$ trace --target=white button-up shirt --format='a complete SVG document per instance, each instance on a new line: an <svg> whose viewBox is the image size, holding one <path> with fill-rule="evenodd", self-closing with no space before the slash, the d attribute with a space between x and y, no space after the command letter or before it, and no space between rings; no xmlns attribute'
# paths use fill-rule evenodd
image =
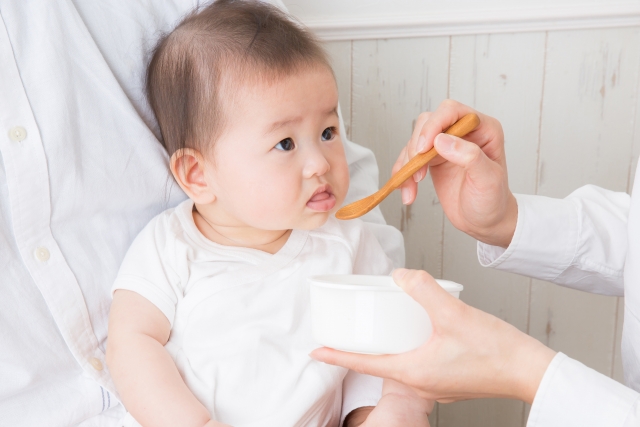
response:
<svg viewBox="0 0 640 427"><path fill-rule="evenodd" d="M169 176L167 153L157 140L157 127L143 94L144 70L148 55L160 33L171 29L182 15L196 6L197 0L133 0L81 1L18 0L0 2L0 426L116 426L124 414L104 361L111 287L124 254L134 237L153 216L186 198ZM377 167L370 151L346 141L345 146L352 173L350 201L377 189ZM401 264L404 256L401 234L384 223L379 210L369 215L370 226L392 259Z"/></svg>
<svg viewBox="0 0 640 427"><path fill-rule="evenodd" d="M560 353L552 361L544 376L533 403L527 427L585 427L596 426L625 427L640 426L640 315L640 195L640 173L636 173L633 198L625 193L612 192L593 186L582 187L563 200L537 196L517 195L518 207L518 220L513 240L507 249L478 244L478 253L480 264L552 282L557 284L599 294L625 296L625 306L622 351L626 387L611 379Z"/></svg>

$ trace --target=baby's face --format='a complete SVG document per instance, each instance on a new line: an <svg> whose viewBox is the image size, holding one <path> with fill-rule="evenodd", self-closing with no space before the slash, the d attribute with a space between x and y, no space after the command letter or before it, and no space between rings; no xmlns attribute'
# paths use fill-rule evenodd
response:
<svg viewBox="0 0 640 427"><path fill-rule="evenodd" d="M224 210L224 218L233 218L238 224L265 230L310 229L321 226L344 200L349 185L349 173L339 129L337 88L332 73L323 67L316 67L278 80L270 85L257 83L240 88L234 95L234 101L226 115L225 131L216 142L211 154L211 167L206 168L205 179L215 192L217 209Z"/></svg>

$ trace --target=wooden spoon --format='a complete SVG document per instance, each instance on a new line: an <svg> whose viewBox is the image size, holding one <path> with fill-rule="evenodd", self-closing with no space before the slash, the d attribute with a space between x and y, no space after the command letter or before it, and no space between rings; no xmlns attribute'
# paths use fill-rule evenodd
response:
<svg viewBox="0 0 640 427"><path fill-rule="evenodd" d="M343 207L337 211L336 218L345 220L357 218L367 213L373 209L387 197L390 193L401 185L431 160L438 154L434 147L427 152L419 154L414 157L394 175L390 179L383 187L374 194ZM479 125L480 121L476 114L471 113L464 116L446 130L444 133L459 137L463 137L472 131Z"/></svg>

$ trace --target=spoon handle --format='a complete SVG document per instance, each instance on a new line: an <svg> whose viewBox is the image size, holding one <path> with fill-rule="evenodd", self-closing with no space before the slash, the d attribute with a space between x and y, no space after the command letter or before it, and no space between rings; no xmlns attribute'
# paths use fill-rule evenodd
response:
<svg viewBox="0 0 640 427"><path fill-rule="evenodd" d="M410 161L391 177L384 187L386 193L384 197L401 185L418 171L431 160L439 154L434 147L428 151L414 156ZM480 121L478 117L475 113L471 113L464 116L447 129L444 133L458 137L463 137L475 129L479 125Z"/></svg>

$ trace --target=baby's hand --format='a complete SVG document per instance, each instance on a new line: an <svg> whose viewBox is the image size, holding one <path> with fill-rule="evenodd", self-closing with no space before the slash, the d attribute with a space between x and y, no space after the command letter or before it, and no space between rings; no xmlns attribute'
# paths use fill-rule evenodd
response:
<svg viewBox="0 0 640 427"><path fill-rule="evenodd" d="M399 394L391 393L383 396L364 422L360 427L429 427L428 412L432 409L433 404L416 396L411 396L404 394Z"/></svg>
<svg viewBox="0 0 640 427"><path fill-rule="evenodd" d="M434 402L425 400L419 397L416 392L409 387L400 383L391 380L385 379L383 389L383 395L377 405L371 412L361 427L429 427L428 415L433 410Z"/></svg>

